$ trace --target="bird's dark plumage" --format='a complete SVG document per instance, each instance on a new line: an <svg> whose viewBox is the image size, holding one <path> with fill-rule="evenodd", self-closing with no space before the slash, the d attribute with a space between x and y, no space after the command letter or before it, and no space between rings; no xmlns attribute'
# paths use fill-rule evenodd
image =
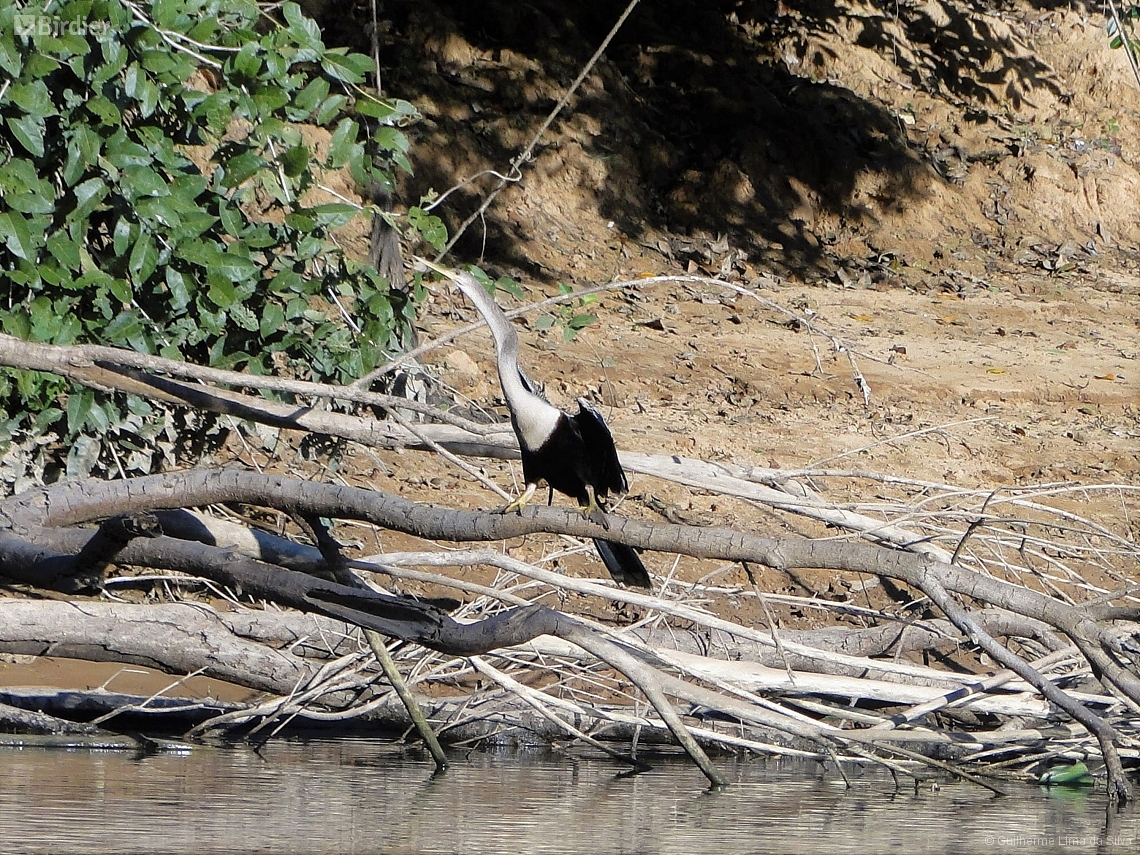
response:
<svg viewBox="0 0 1140 855"><path fill-rule="evenodd" d="M647 571L635 548L623 544L594 537L593 542L607 569L615 581L628 586L652 589L652 583Z"/></svg>
<svg viewBox="0 0 1140 855"><path fill-rule="evenodd" d="M604 501L608 496L624 494L629 488L611 435L600 412L580 398L578 413L574 417L562 412L558 426L543 445L532 450L519 440L525 482L535 484L544 479L552 489L575 498L581 507L589 507L596 502L601 516L592 518L608 526L604 513ZM653 584L635 548L595 537L595 547L612 577L619 583L638 587L651 588Z"/></svg>
<svg viewBox="0 0 1140 855"><path fill-rule="evenodd" d="M554 489L576 499L583 507L591 504L588 486L592 487L597 497L626 493L628 487L612 438L599 412L584 401L579 401L580 410L574 417L561 412L557 426L543 444L536 448L520 443L524 477L529 484L544 480Z"/></svg>
<svg viewBox="0 0 1140 855"><path fill-rule="evenodd" d="M628 486L611 434L600 412L583 399L579 399L579 412L574 415L567 414L547 402L538 385L522 371L518 364L518 337L499 306L473 277L462 273L457 282L486 320L495 339L500 380L520 447L527 492L510 506L521 507L540 481L545 481L551 488L576 499L594 521L609 528L603 505L608 496L626 493ZM621 584L651 588L651 580L636 550L626 545L602 539L593 539L597 550L612 577Z"/></svg>

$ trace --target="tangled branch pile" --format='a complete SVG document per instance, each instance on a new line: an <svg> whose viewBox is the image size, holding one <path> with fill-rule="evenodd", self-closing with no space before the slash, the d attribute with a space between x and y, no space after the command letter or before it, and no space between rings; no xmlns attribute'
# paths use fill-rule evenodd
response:
<svg viewBox="0 0 1140 855"><path fill-rule="evenodd" d="M826 523L873 541L762 537L739 530L614 517L607 531L572 511L545 507L508 515L429 507L375 491L234 470L194 471L104 483L82 482L26 491L0 504L0 573L19 596L0 599L0 651L146 664L177 674L206 674L266 693L257 703L229 704L179 701L177 688L152 699L86 692L81 715L64 715L76 696L8 692L0 712L24 731L74 733L105 740L117 714L191 715L191 734L233 728L269 730L292 721L369 720L402 727L405 717L358 627L381 633L435 730L445 742L504 740L587 743L639 765L638 744L680 740L714 783L720 778L701 746L819 758L873 760L907 775L935 766L995 787L994 778L1035 774L1064 759L1102 758L1113 798L1130 797L1125 768L1138 762L1138 551L1134 543L1059 502L1093 490L1112 491L1126 511L1135 508L1136 487L1051 485L986 492L865 472L767 470L640 454L623 454L626 469ZM302 384L285 391L352 399L363 395L397 415L396 423L282 405L216 387L270 382L102 348L43 348L2 340L3 362L180 401L266 423L348 437L382 447L434 448L460 463L463 456L510 457L516 448L510 430L440 414L446 424L415 424L403 416L431 408L351 389ZM722 566L694 584L658 577L653 596L564 575L543 567L559 554L529 564L498 549L439 548L438 543L489 543L546 533L576 539L600 536L657 553L721 560ZM430 551L347 558L321 520L353 521L438 542ZM756 578L820 567L850 574L845 591L827 596L767 592ZM268 508L298 523L311 547L184 508ZM824 500L826 484L874 483L875 501L836 506ZM742 600L759 604L767 618L760 626L730 618ZM792 631L780 617L813 612L828 626ZM624 626L588 618L608 603L621 610ZM472 582L471 567L494 568L489 582ZM130 575L107 577L109 563L136 568ZM227 609L207 605L201 592L228 600ZM49 709L59 717L32 715L22 706ZM152 602L127 602L140 586Z"/></svg>

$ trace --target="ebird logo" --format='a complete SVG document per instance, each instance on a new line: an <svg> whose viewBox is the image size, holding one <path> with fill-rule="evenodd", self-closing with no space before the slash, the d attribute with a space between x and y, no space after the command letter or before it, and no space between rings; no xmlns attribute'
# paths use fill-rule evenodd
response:
<svg viewBox="0 0 1140 855"><path fill-rule="evenodd" d="M14 35L25 37L58 37L66 35L86 36L91 35L97 38L105 34L111 28L108 21L99 21L65 20L59 16L35 14L15 14L14 19Z"/></svg>

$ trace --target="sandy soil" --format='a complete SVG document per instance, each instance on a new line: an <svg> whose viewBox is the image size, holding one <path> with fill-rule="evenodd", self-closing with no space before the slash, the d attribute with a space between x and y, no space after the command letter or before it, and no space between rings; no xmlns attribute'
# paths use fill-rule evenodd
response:
<svg viewBox="0 0 1140 855"><path fill-rule="evenodd" d="M866 405L846 355L760 302L709 286L658 286L604 298L595 324L566 344L559 326L528 336L527 364L567 398L596 389L625 448L797 467L932 425L986 419L911 441L884 444L848 462L988 485L1063 478L1136 480L1140 388L1140 217L1140 97L1122 52L1109 50L1099 16L1014 2L979 15L948 1L885 17L873 5L845 4L828 33L821 10L781 10L774 22L733 18L735 40L713 27L717 12L676 22L643 10L626 25L631 46L619 40L560 121L521 185L509 188L468 236L489 270L514 275L539 298L560 281L579 287L614 279L675 272L722 274L850 344L872 394ZM393 76L424 111L410 192L496 165L487 139L506 147L528 138L530 114L543 115L564 71L520 33L561 28L587 43L586 23L558 21L548 3L477 30L446 4L412 15L396 32L414 39L434 77ZM470 311L452 295L438 294L425 309L424 334L441 332ZM741 118L750 105L765 117L780 109L804 153L782 165L788 131ZM707 128L681 152L681 132L726 116L741 120L731 135ZM732 72L748 49L753 62L715 99L706 88ZM494 392L452 367L446 377L478 398ZM459 345L486 370L488 342L472 340ZM871 145L883 115L892 120L891 139ZM821 110L825 95L864 106ZM648 98L671 106L665 120L643 106ZM884 51L868 36L882 32L894 38L894 49ZM947 73L951 54L977 57ZM764 69L765 53L779 58L779 73ZM446 136L466 122L479 132ZM436 362L470 366L441 352ZM813 125L793 111L806 103Z"/></svg>

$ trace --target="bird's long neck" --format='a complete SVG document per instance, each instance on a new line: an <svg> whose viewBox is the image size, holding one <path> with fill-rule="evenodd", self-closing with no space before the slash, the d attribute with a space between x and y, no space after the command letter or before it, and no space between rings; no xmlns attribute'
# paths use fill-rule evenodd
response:
<svg viewBox="0 0 1140 855"><path fill-rule="evenodd" d="M497 303L475 278L467 273L460 273L456 281L459 287L469 298L488 324L495 342L498 372L502 389L516 429L520 442L532 450L539 448L552 434L563 414L540 395L530 389L524 381L518 363L519 341L515 330Z"/></svg>

